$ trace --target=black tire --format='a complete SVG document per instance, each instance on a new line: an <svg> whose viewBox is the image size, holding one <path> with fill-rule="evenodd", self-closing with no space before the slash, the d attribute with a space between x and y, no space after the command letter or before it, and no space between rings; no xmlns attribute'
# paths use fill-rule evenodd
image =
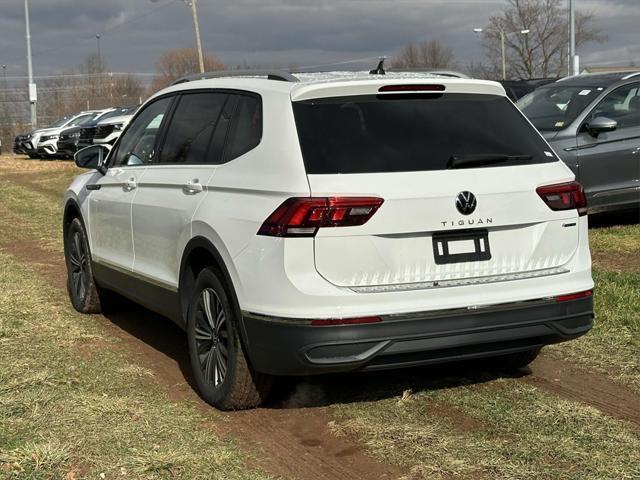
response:
<svg viewBox="0 0 640 480"><path fill-rule="evenodd" d="M254 371L247 361L239 330L239 321L229 300L229 296L215 270L208 268L201 271L196 280L189 304L187 323L187 333L189 353L192 370L200 395L208 403L221 410L238 410L256 407L264 402L271 388L271 377Z"/></svg>
<svg viewBox="0 0 640 480"><path fill-rule="evenodd" d="M504 371L511 372L519 370L526 367L536 359L540 352L542 347L537 347L537 348L492 358L491 362L494 368Z"/></svg>
<svg viewBox="0 0 640 480"><path fill-rule="evenodd" d="M67 288L70 300L74 308L81 313L100 313L102 309L101 292L96 283L93 275L90 252L86 234L83 223L76 217L70 224L64 240L64 248L67 271Z"/></svg>

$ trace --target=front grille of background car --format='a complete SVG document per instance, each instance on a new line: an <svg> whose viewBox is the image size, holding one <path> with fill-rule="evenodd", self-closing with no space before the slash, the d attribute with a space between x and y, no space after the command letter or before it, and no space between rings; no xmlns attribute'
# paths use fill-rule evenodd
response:
<svg viewBox="0 0 640 480"><path fill-rule="evenodd" d="M80 141L84 143L91 143L91 142L95 135L96 129L96 127L86 127L81 129L80 134Z"/></svg>
<svg viewBox="0 0 640 480"><path fill-rule="evenodd" d="M101 125L103 126L98 126L95 134L94 138L101 138L99 139L105 138L112 133L114 129L114 125Z"/></svg>

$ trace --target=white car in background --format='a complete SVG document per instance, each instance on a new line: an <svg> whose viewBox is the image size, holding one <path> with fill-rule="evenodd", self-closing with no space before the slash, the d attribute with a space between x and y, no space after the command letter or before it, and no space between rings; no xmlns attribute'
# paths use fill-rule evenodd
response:
<svg viewBox="0 0 640 480"><path fill-rule="evenodd" d="M104 144L113 145L124 129L133 117L140 105L124 109L122 109L121 115L108 118L98 122L95 134L93 138L93 144Z"/></svg>
<svg viewBox="0 0 640 480"><path fill-rule="evenodd" d="M58 153L57 144L61 132L66 129L80 124L96 115L102 110L91 110L89 111L84 111L72 116L64 118L56 122L46 129L40 129L33 132L30 141L36 156L43 158L56 157Z"/></svg>

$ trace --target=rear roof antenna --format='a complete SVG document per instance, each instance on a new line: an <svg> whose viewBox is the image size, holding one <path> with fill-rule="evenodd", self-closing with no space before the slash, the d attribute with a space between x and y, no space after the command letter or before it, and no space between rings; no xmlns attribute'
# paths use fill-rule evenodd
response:
<svg viewBox="0 0 640 480"><path fill-rule="evenodd" d="M369 74L376 75L385 75L386 73L384 69L384 63L387 57L383 56L379 58L379 63L378 63L376 68L372 70L369 71Z"/></svg>

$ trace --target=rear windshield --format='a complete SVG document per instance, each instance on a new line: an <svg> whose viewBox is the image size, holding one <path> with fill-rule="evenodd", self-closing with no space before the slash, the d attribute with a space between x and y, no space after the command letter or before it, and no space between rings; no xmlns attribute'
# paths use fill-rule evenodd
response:
<svg viewBox="0 0 640 480"><path fill-rule="evenodd" d="M504 97L491 95L463 94L414 95L402 94L387 94L328 98L295 102L293 108L307 174L367 173L441 170L446 169L453 157L504 157L509 159L499 163L478 163L476 167L530 164L556 161L546 144L512 103Z"/></svg>

